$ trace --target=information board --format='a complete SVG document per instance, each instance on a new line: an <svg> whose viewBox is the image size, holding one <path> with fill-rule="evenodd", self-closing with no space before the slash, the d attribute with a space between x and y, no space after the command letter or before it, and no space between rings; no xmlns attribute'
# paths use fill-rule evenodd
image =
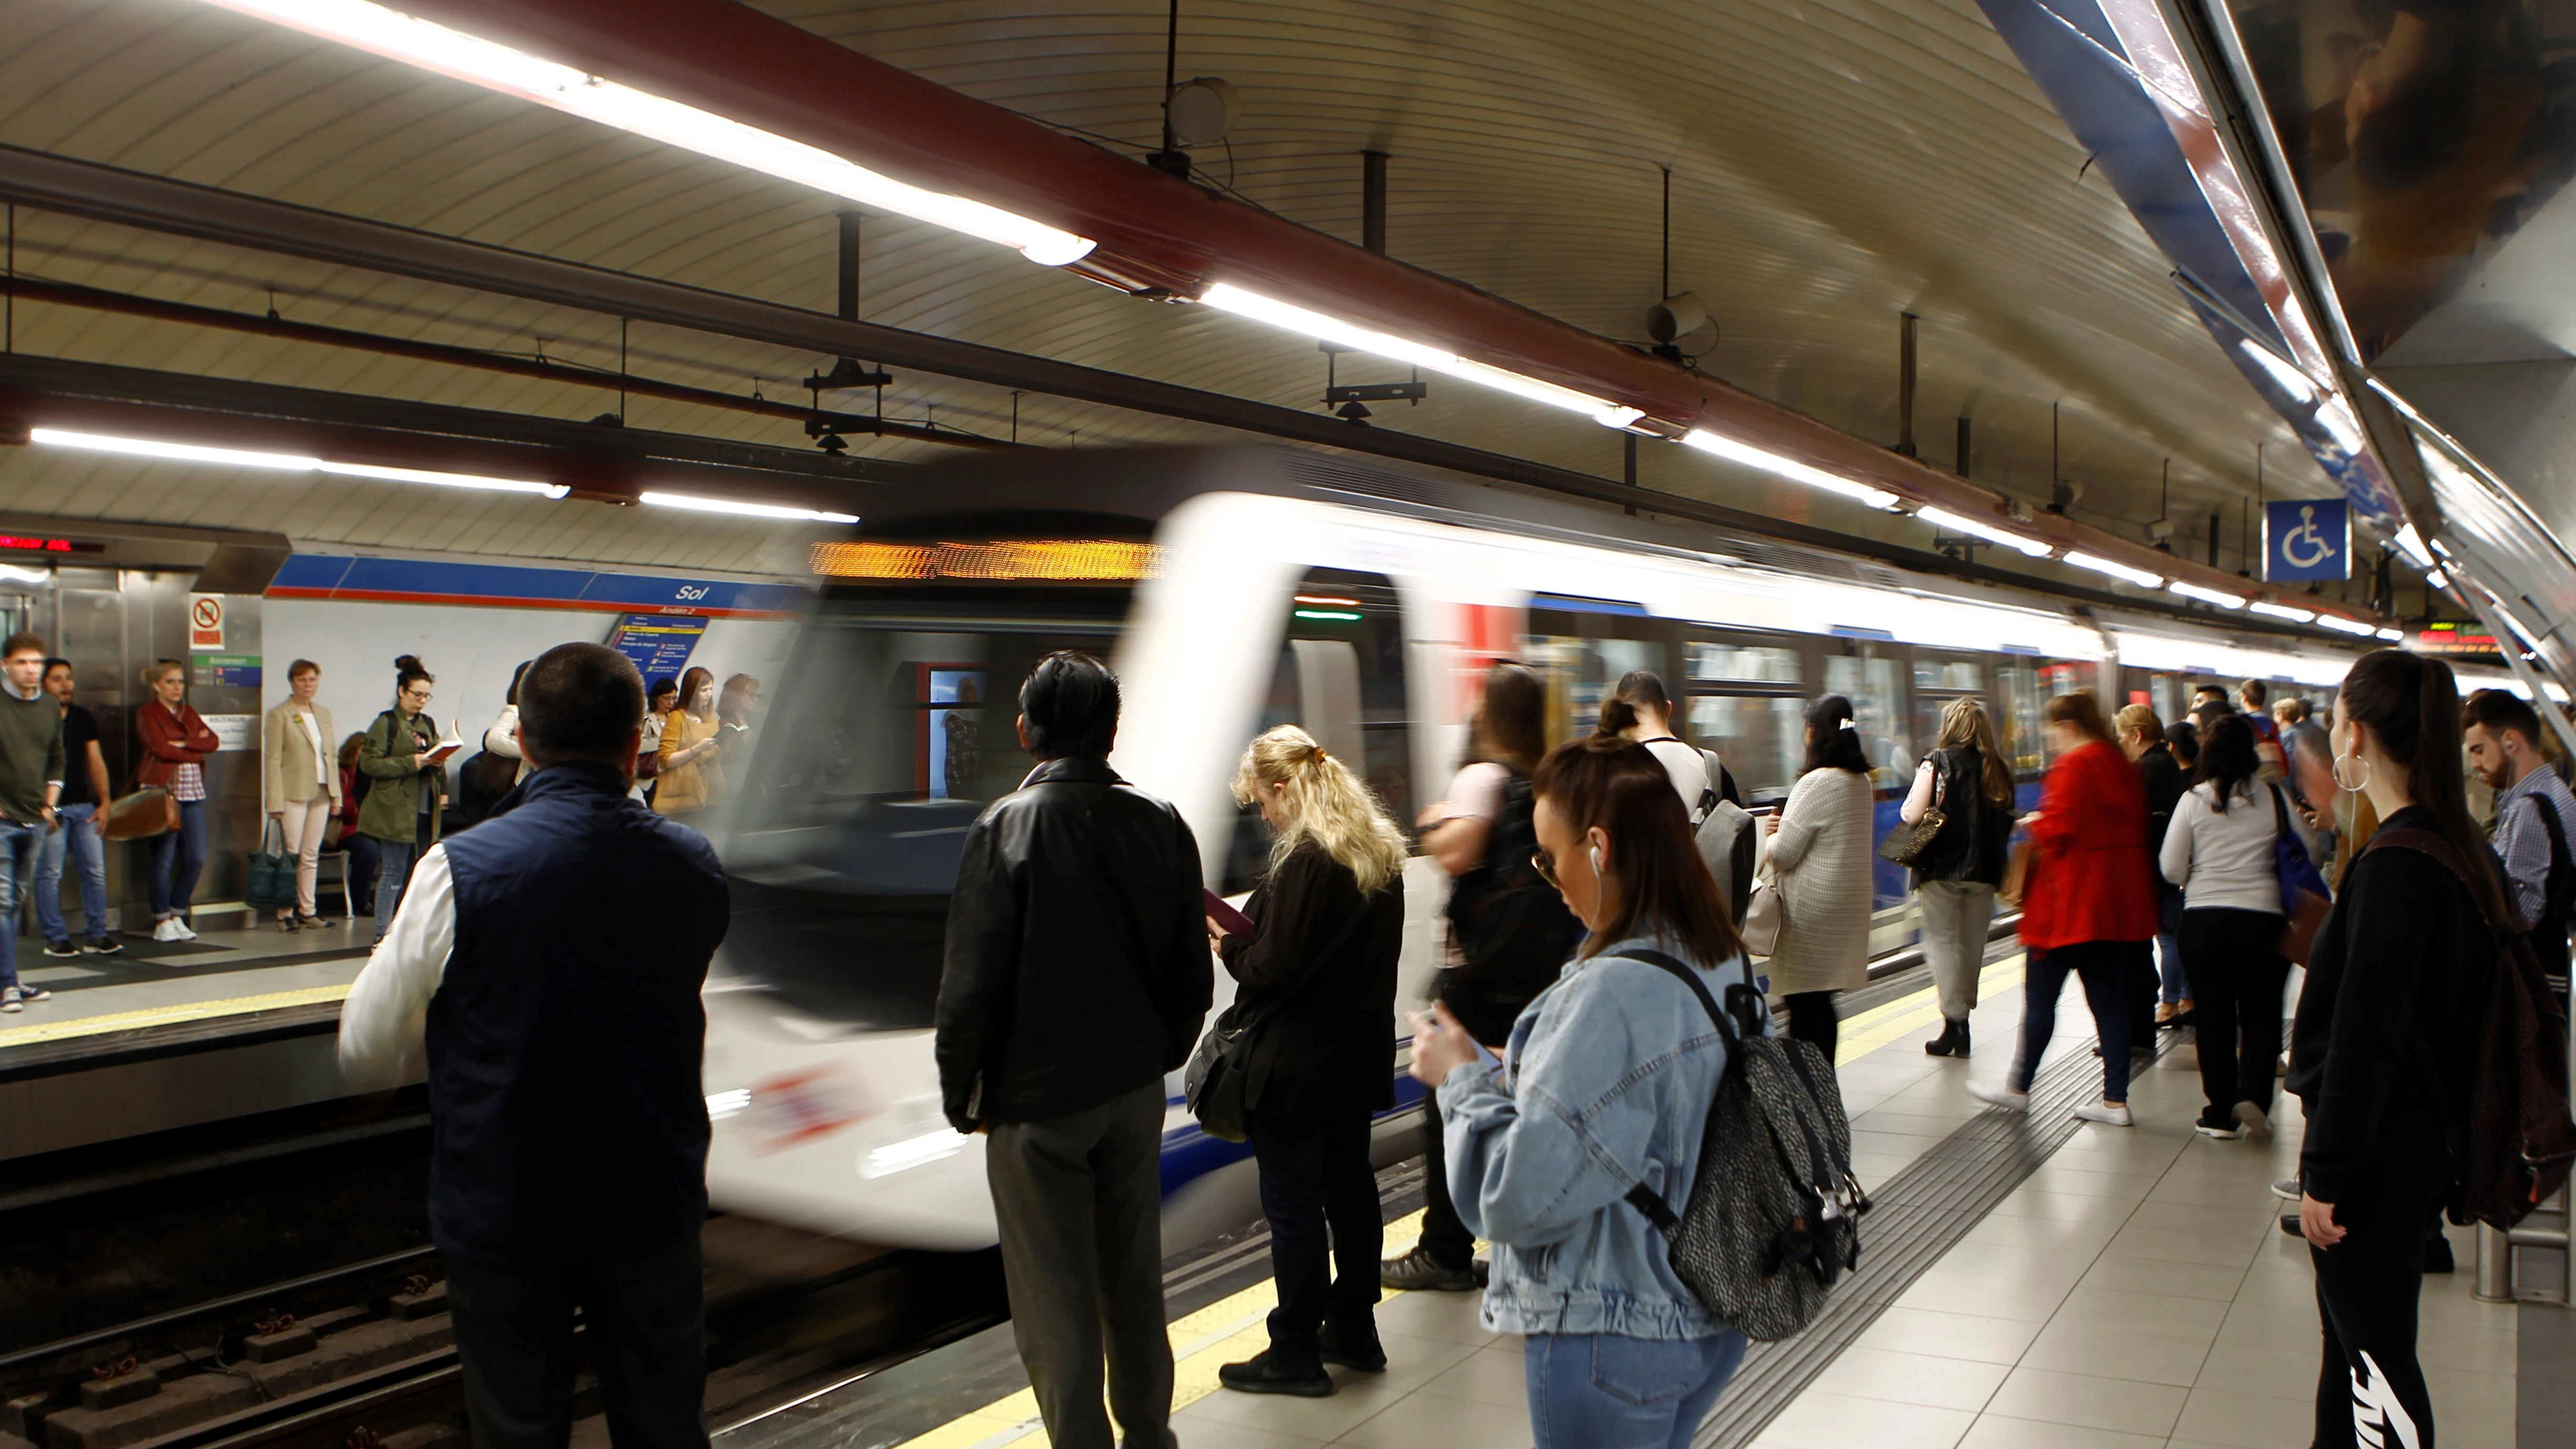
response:
<svg viewBox="0 0 2576 1449"><path fill-rule="evenodd" d="M653 680L661 678L678 679L706 628L708 620L700 616L630 613L621 616L607 643L634 662L649 688Z"/></svg>
<svg viewBox="0 0 2576 1449"><path fill-rule="evenodd" d="M258 688L263 684L263 657L248 655L197 654L192 656L196 669L194 683L217 687L235 687Z"/></svg>
<svg viewBox="0 0 2576 1449"><path fill-rule="evenodd" d="M2271 582L2309 582L2342 580L2350 576L2351 553L2349 511L2346 500L2280 500L2266 503L2264 519L2265 580Z"/></svg>

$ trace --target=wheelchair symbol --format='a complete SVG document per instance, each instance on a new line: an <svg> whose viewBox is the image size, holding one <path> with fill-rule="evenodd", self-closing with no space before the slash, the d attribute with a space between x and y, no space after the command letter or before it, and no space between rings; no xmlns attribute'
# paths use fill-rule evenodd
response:
<svg viewBox="0 0 2576 1449"><path fill-rule="evenodd" d="M2334 556L2336 551L2333 546L2314 524L2314 507L2304 506L2300 509L2301 524L2286 532L2281 541L2280 550L2283 560L2295 568L2306 569L2318 567Z"/></svg>

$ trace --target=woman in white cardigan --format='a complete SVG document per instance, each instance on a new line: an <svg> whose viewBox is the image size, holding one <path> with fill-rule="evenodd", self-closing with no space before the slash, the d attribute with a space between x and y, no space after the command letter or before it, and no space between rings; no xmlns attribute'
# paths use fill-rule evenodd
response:
<svg viewBox="0 0 2576 1449"><path fill-rule="evenodd" d="M278 913L281 930L294 931L323 923L316 910L317 858L342 801L334 744L336 737L329 712L315 702L319 676L318 665L299 658L289 666L290 697L267 712L263 726L264 788L268 816L282 827L286 847L296 855L297 908Z"/></svg>
<svg viewBox="0 0 2576 1449"><path fill-rule="evenodd" d="M1829 694L1810 707L1806 716L1806 764L1781 813L1769 821L1768 865L1781 892L1784 920L1776 950L1766 965L1772 991L1782 994L1790 1014L1789 1035L1815 1044L1831 1061L1839 1038L1834 994L1865 985L1874 853L1871 770L1853 722L1853 707L1846 697Z"/></svg>

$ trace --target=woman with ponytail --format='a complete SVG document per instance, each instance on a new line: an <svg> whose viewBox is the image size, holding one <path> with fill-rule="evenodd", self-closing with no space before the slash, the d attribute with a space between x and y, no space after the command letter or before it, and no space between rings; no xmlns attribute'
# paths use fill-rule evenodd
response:
<svg viewBox="0 0 2576 1449"><path fill-rule="evenodd" d="M2315 1445L2434 1443L2431 1406L2416 1352L2418 1302L2428 1246L2461 1165L2454 1149L2465 1130L2480 1026L2496 967L2496 933L2520 930L2498 863L2468 810L2463 780L2461 707L2451 670L2441 660L2381 649L2356 663L2336 696L2331 736L2334 783L2374 807L2380 827L2351 863L2335 905L2315 940L2294 1025L2288 1087L2305 1105L2299 1224L2312 1249L2324 1343L2316 1401Z"/></svg>
<svg viewBox="0 0 2576 1449"><path fill-rule="evenodd" d="M1404 916L1405 836L1358 777L1297 726L1279 726L1256 737L1243 755L1233 790L1239 803L1256 806L1274 834L1268 869L1244 908L1256 929L1247 936L1226 935L1209 923L1224 965L1237 983L1236 1010L1263 1020L1248 1116L1278 1293L1265 1353L1220 1369L1221 1383L1236 1391L1321 1396L1336 1390L1325 1363L1379 1373L1387 1362L1374 1327L1383 1227L1369 1145L1372 1114L1392 1106L1393 1013Z"/></svg>

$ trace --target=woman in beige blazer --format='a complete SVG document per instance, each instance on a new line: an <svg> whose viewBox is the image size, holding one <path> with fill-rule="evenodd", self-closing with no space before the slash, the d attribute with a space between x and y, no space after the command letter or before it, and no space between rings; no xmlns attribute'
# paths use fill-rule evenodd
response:
<svg viewBox="0 0 2576 1449"><path fill-rule="evenodd" d="M296 854L297 907L293 913L279 912L280 929L291 932L324 924L316 911L317 858L341 803L340 777L330 742L336 738L330 713L314 701L320 675L316 663L298 658L289 668L290 697L266 713L263 731L265 797L268 816L281 825L287 848Z"/></svg>

